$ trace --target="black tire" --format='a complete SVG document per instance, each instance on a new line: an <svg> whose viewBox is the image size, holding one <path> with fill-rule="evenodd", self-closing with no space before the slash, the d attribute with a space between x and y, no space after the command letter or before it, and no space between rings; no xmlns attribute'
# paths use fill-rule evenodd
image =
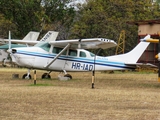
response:
<svg viewBox="0 0 160 120"><path fill-rule="evenodd" d="M44 73L41 78L44 79L51 79L51 77L48 73Z"/></svg>
<svg viewBox="0 0 160 120"><path fill-rule="evenodd" d="M28 79L26 77L27 75L28 74L24 74L22 78L23 79ZM29 73L29 79L32 79L31 75Z"/></svg>
<svg viewBox="0 0 160 120"><path fill-rule="evenodd" d="M72 76L69 74L65 74L64 77L70 77L68 78L72 79Z"/></svg>

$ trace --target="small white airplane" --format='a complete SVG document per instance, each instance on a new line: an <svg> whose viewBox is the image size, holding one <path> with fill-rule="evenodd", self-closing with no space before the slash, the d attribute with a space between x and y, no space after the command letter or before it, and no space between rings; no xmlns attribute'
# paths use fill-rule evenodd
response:
<svg viewBox="0 0 160 120"><path fill-rule="evenodd" d="M0 39L0 44L1 42L2 46L0 46L1 47L0 50L0 63L1 61L4 66L6 62L10 62L9 56L7 52L6 51L8 48L8 42L6 45L6 40L8 39ZM23 41L28 40L32 41L36 41L38 39L39 33L39 32L30 31L22 40ZM11 47L22 47L23 46L24 48L25 45L12 44Z"/></svg>
<svg viewBox="0 0 160 120"><path fill-rule="evenodd" d="M48 31L40 41L39 41L37 41L39 34L39 32L34 32L32 31L28 33L22 40L12 39L0 39L1 43L6 44L1 46L0 47L0 60L2 63L3 66L4 64L5 66L6 62L10 62L11 60L10 61L9 56L7 52L5 51L8 50L9 46L8 42L10 41L15 44L11 44L10 46L11 48L16 47L16 48L19 47L27 47L31 45L32 46L40 42L41 41L42 42L54 40L56 40L58 33L59 32L52 31ZM10 34L9 32L9 36L10 38Z"/></svg>
<svg viewBox="0 0 160 120"><path fill-rule="evenodd" d="M132 70L136 68L137 66L146 65L153 65L149 64L137 63L138 60L149 44L149 43L144 42L140 42L133 50L125 54L109 56L110 57L105 57L97 56L94 54L84 49L94 49L98 48L105 49L116 46L117 45L113 40L101 38L93 38L89 39L79 39L67 40L53 41L40 43L35 45L36 46L31 47L11 48L13 49L7 51L11 53L12 61L21 66L25 67L29 69L27 74L24 74L23 78L31 78L30 71L30 69L37 69L50 71L48 73L44 73L41 78L52 78L49 74L53 71L62 71L65 73L64 77L68 77L72 79L71 75L67 74L68 71L92 71L119 70L124 70L128 69ZM147 39L151 36L146 36Z"/></svg>

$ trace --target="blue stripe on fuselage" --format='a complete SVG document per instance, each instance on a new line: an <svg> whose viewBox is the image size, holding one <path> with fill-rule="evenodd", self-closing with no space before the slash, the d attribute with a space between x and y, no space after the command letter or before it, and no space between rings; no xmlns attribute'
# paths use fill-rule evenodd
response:
<svg viewBox="0 0 160 120"><path fill-rule="evenodd" d="M96 59L95 64L97 65L108 66L113 67L124 68L131 69L135 69L135 67L133 66L126 66L124 63L120 62L114 62L106 60L102 60ZM61 56L57 59L62 60L71 61L75 62L79 62L91 64L94 64L94 58L92 59L77 57L67 56L63 55ZM18 50L17 51L15 54L20 54L34 56L46 58L50 58L55 59L53 58L57 55L55 54L45 54L34 52L29 52Z"/></svg>

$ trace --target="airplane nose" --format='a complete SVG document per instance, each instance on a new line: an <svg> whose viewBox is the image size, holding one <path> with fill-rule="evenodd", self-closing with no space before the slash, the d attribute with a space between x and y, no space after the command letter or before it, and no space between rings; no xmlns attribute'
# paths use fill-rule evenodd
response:
<svg viewBox="0 0 160 120"><path fill-rule="evenodd" d="M13 53L13 54L17 52L17 50L15 49L8 49L7 52L9 53Z"/></svg>

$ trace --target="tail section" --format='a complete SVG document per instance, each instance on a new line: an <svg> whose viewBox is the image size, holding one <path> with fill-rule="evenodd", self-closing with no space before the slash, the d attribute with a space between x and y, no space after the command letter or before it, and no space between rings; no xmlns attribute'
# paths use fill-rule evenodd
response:
<svg viewBox="0 0 160 120"><path fill-rule="evenodd" d="M47 42L51 41L55 41L58 35L58 32L52 31L48 31L45 35L40 41Z"/></svg>
<svg viewBox="0 0 160 120"><path fill-rule="evenodd" d="M29 40L36 41L37 40L40 33L39 32L35 32L31 31L21 40Z"/></svg>
<svg viewBox="0 0 160 120"><path fill-rule="evenodd" d="M149 45L151 43L147 42L140 42L134 49L129 52L124 54L116 55L108 57L106 58L113 59L114 60L123 62L128 63L136 63L141 56L145 50ZM148 35L143 39L149 39L150 37L150 35Z"/></svg>

